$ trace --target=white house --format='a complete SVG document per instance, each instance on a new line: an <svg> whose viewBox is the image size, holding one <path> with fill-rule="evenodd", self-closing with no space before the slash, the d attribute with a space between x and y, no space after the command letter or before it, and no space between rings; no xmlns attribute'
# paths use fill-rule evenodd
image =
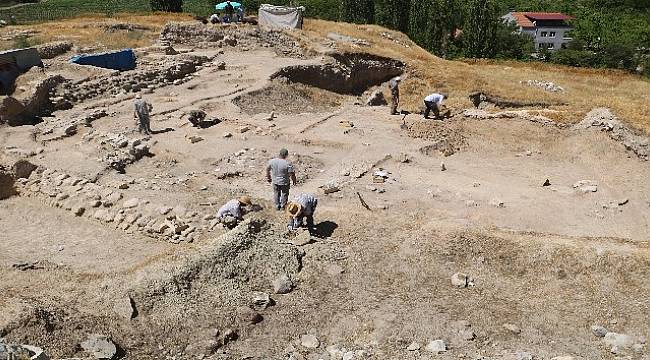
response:
<svg viewBox="0 0 650 360"><path fill-rule="evenodd" d="M570 33L573 28L569 22L575 18L561 13L533 12L511 12L501 18L507 22L514 23L518 28L520 33L528 34L533 37L536 49L546 49L552 51L565 47L572 39Z"/></svg>

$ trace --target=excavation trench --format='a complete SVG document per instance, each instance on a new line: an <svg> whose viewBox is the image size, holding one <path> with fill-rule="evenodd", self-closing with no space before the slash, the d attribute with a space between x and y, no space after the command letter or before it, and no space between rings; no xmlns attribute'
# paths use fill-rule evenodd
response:
<svg viewBox="0 0 650 360"><path fill-rule="evenodd" d="M393 77L400 75L404 72L405 64L397 60L365 53L343 53L332 55L332 62L322 65L301 65L285 67L271 76L272 79L285 79L291 83L300 83L340 94L353 95L360 95L369 88L380 84L389 80Z"/></svg>

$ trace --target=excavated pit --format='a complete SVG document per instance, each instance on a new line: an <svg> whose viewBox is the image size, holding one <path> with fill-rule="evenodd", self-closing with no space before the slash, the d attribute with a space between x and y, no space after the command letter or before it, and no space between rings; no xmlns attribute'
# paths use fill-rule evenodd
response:
<svg viewBox="0 0 650 360"><path fill-rule="evenodd" d="M267 87L238 96L232 102L248 114L270 113L272 111L279 113L295 114L302 113L315 113L329 111L340 106L342 104L345 97L339 94L329 91L302 84L290 83L279 81L272 81Z"/></svg>
<svg viewBox="0 0 650 360"><path fill-rule="evenodd" d="M361 95L369 88L383 83L404 72L405 64L397 60L365 53L342 53L332 55L333 61L323 65L301 65L285 67L271 76L272 79L285 79L292 83L300 83L341 94L352 95Z"/></svg>

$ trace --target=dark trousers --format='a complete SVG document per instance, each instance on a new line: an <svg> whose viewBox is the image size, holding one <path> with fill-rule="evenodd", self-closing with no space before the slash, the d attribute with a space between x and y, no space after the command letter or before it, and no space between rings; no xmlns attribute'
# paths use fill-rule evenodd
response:
<svg viewBox="0 0 650 360"><path fill-rule="evenodd" d="M273 184L274 200L275 205L277 210L284 209L287 203L290 189L290 185L281 185Z"/></svg>
<svg viewBox="0 0 650 360"><path fill-rule="evenodd" d="M428 118L431 111L433 111L436 119L437 118L439 117L440 111L437 103L428 101L424 101L424 103L426 107L424 114L424 118Z"/></svg>
<svg viewBox="0 0 650 360"><path fill-rule="evenodd" d="M150 119L148 117L144 116L139 116L138 114L139 131L140 133L144 132L145 134L150 135L151 133L150 123Z"/></svg>
<svg viewBox="0 0 650 360"><path fill-rule="evenodd" d="M393 91L391 93L391 115L395 115L398 114L397 110L399 102L399 92Z"/></svg>

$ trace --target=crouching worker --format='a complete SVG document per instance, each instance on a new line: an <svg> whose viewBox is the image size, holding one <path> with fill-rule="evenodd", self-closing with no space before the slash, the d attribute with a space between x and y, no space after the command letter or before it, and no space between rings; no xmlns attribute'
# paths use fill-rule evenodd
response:
<svg viewBox="0 0 650 360"><path fill-rule="evenodd" d="M245 207L252 205L251 197L247 196L243 196L237 199L234 199L228 202L219 209L217 213L217 217L225 228L231 229L237 226L239 222L243 220L243 216L246 211Z"/></svg>
<svg viewBox="0 0 650 360"><path fill-rule="evenodd" d="M424 114L424 119L429 119L429 115L433 110L434 115L434 119L439 119L440 115L440 110L441 112L443 106L443 101L448 98L448 94L441 94L436 93L428 95L424 100L424 103L426 108Z"/></svg>
<svg viewBox="0 0 650 360"><path fill-rule="evenodd" d="M287 204L286 211L290 218L288 225L289 230L296 230L304 226L303 220L306 218L306 224L307 228L312 229L314 228L314 214L319 200L313 194L301 194L292 201Z"/></svg>

